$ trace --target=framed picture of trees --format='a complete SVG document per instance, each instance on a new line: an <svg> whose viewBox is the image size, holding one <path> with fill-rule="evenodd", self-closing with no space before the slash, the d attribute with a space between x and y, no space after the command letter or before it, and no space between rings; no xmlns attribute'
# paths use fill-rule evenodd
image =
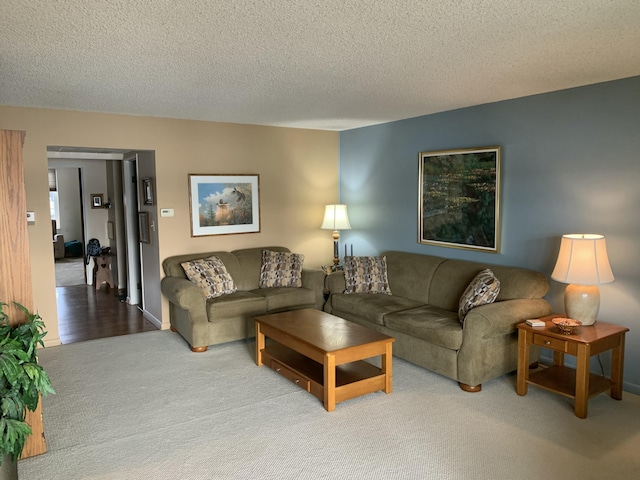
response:
<svg viewBox="0 0 640 480"><path fill-rule="evenodd" d="M191 219L191 237L202 236L260 232L259 187L259 175L219 175L189 174L190 209Z"/></svg>
<svg viewBox="0 0 640 480"><path fill-rule="evenodd" d="M419 243L424 244L467 249L492 253L499 253L500 239L500 176L501 150L499 146L478 148L427 152L421 152L419 158Z"/></svg>

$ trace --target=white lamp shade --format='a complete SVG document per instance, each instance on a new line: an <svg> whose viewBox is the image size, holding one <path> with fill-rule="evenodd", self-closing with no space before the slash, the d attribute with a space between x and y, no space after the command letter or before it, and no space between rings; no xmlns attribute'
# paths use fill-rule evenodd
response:
<svg viewBox="0 0 640 480"><path fill-rule="evenodd" d="M558 258L554 269L551 275L552 279L564 283L580 285L595 285L613 282L614 277L609 263L604 236L593 234L569 234L562 237Z"/></svg>
<svg viewBox="0 0 640 480"><path fill-rule="evenodd" d="M322 229L335 230L346 230L351 229L347 213L347 205L336 204L338 205L327 205L325 209L325 214L321 228Z"/></svg>

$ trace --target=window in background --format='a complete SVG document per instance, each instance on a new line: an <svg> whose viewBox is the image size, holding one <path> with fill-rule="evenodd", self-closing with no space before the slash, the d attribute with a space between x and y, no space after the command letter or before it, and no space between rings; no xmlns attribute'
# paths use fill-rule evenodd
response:
<svg viewBox="0 0 640 480"><path fill-rule="evenodd" d="M57 187L57 177L55 169L49 169L48 172L49 194L49 198L51 219L56 221L56 228L59 229L60 227L59 203Z"/></svg>

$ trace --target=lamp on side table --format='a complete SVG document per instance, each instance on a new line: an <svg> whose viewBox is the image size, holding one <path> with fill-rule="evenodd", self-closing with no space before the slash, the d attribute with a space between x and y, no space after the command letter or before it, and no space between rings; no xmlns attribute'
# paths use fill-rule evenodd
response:
<svg viewBox="0 0 640 480"><path fill-rule="evenodd" d="M568 318L581 321L584 326L593 325L596 321L600 304L600 293L597 285L613 282L614 277L609 263L604 236L595 234L569 234L562 236L557 262L550 278L570 285L566 287L564 300L566 313Z"/></svg>

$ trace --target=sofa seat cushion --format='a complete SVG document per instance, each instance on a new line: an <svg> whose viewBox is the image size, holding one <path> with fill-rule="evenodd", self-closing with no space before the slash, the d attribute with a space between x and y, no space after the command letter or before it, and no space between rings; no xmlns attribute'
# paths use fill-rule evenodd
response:
<svg viewBox="0 0 640 480"><path fill-rule="evenodd" d="M332 313L339 316L341 312L357 316L379 325L384 325L384 319L387 314L418 307L421 303L413 300L398 296L392 295L371 294L332 294Z"/></svg>
<svg viewBox="0 0 640 480"><path fill-rule="evenodd" d="M435 345L454 350L458 350L462 343L463 329L456 312L449 311L441 308L429 305L424 305L413 309L387 314L384 319L387 328L424 340Z"/></svg>
<svg viewBox="0 0 640 480"><path fill-rule="evenodd" d="M263 313L265 312L267 303L265 298L250 292L238 291L236 292L207 300L207 317L209 322L213 322L229 318Z"/></svg>
<svg viewBox="0 0 640 480"><path fill-rule="evenodd" d="M266 307L267 311L283 310L283 309L314 305L316 300L314 291L308 288L302 287L298 288L280 287L275 288L261 288L250 292L254 294L263 297L266 301Z"/></svg>

